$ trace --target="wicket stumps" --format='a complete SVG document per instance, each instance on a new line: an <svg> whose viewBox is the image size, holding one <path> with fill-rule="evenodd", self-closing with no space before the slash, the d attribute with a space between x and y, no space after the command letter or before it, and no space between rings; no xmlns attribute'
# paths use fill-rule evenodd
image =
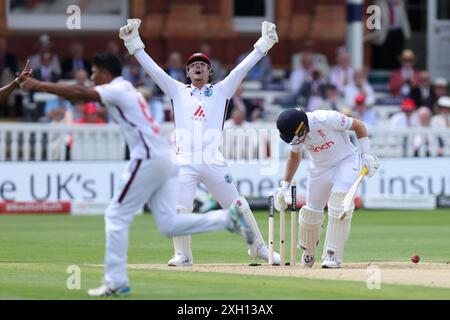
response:
<svg viewBox="0 0 450 320"><path fill-rule="evenodd" d="M290 257L290 261L289 265L293 266L295 266L296 262L296 258L297 238L298 231L296 207L296 203L297 199L296 194L296 183L294 180L291 185L291 194L292 198L291 213L291 238ZM273 261L274 245L274 196L272 193L269 197L269 228L268 232L269 240L269 265L274 265ZM285 261L286 261L286 219L285 211L283 209L280 213L280 245L280 265L288 265Z"/></svg>

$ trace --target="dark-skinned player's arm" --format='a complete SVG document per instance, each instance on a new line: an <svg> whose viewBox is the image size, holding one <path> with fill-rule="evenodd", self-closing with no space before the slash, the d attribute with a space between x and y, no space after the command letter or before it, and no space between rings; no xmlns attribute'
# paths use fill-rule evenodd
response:
<svg viewBox="0 0 450 320"><path fill-rule="evenodd" d="M65 98L71 100L75 100L94 101L101 102L101 97L95 89L79 85L70 85L41 81L31 78L30 78L22 84L22 89L26 91L34 91L45 92L57 95Z"/></svg>
<svg viewBox="0 0 450 320"><path fill-rule="evenodd" d="M20 88L25 81L32 75L32 70L29 66L29 62L28 60L22 72L19 74L17 76L13 81L5 86L0 88L0 100L3 100L7 98L12 92L18 88Z"/></svg>

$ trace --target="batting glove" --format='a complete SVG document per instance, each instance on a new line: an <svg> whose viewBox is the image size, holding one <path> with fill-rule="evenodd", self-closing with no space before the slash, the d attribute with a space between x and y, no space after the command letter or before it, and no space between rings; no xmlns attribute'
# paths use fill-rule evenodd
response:
<svg viewBox="0 0 450 320"><path fill-rule="evenodd" d="M119 33L119 37L124 40L124 44L130 54L133 55L140 49L146 48L139 35L139 31L138 30L141 23L141 19L127 19L127 25L121 27Z"/></svg>
<svg viewBox="0 0 450 320"><path fill-rule="evenodd" d="M373 156L369 154L362 154L363 166L366 166L368 170L367 175L367 177L372 177L378 169L379 167L379 159L375 156Z"/></svg>
<svg viewBox="0 0 450 320"><path fill-rule="evenodd" d="M292 202L291 193L289 192L290 190L290 183L286 181L281 181L280 188L276 189L274 193L274 206L277 211L283 211L287 209L288 207Z"/></svg>
<svg viewBox="0 0 450 320"><path fill-rule="evenodd" d="M272 23L265 21L262 24L262 34L258 41L254 44L254 47L260 51L261 53L265 54L271 49L274 44L278 42L278 36L276 30L276 25Z"/></svg>

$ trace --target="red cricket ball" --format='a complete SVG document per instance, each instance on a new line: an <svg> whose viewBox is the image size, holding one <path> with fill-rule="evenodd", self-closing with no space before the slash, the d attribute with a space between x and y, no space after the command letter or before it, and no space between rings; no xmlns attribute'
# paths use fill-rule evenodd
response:
<svg viewBox="0 0 450 320"><path fill-rule="evenodd" d="M420 257L417 255L415 255L411 257L411 261L414 263L418 263L420 261Z"/></svg>

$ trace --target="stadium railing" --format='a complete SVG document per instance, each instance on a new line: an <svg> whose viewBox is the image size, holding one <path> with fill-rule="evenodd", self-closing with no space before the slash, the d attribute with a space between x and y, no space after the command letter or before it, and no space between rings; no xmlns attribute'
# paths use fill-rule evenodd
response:
<svg viewBox="0 0 450 320"><path fill-rule="evenodd" d="M76 125L72 126L30 123L18 123L16 124L0 124L0 161L51 161L78 160L124 160L126 156L126 147L119 126L112 124L102 126L96 125ZM429 156L438 156L437 151L440 146L444 156L450 157L450 129L425 128L409 129L391 129L378 128L369 130L374 153L381 157L399 157L426 156L429 147ZM290 147L280 140L274 123L256 122L245 128L235 129L226 129L223 136L222 147L223 153L227 159L265 159L277 157L285 159L289 153ZM172 133L174 128L173 123L168 123L163 126L163 132L168 135ZM415 150L413 141L422 141L419 148ZM356 136L352 132L351 136L352 143L357 144Z"/></svg>

